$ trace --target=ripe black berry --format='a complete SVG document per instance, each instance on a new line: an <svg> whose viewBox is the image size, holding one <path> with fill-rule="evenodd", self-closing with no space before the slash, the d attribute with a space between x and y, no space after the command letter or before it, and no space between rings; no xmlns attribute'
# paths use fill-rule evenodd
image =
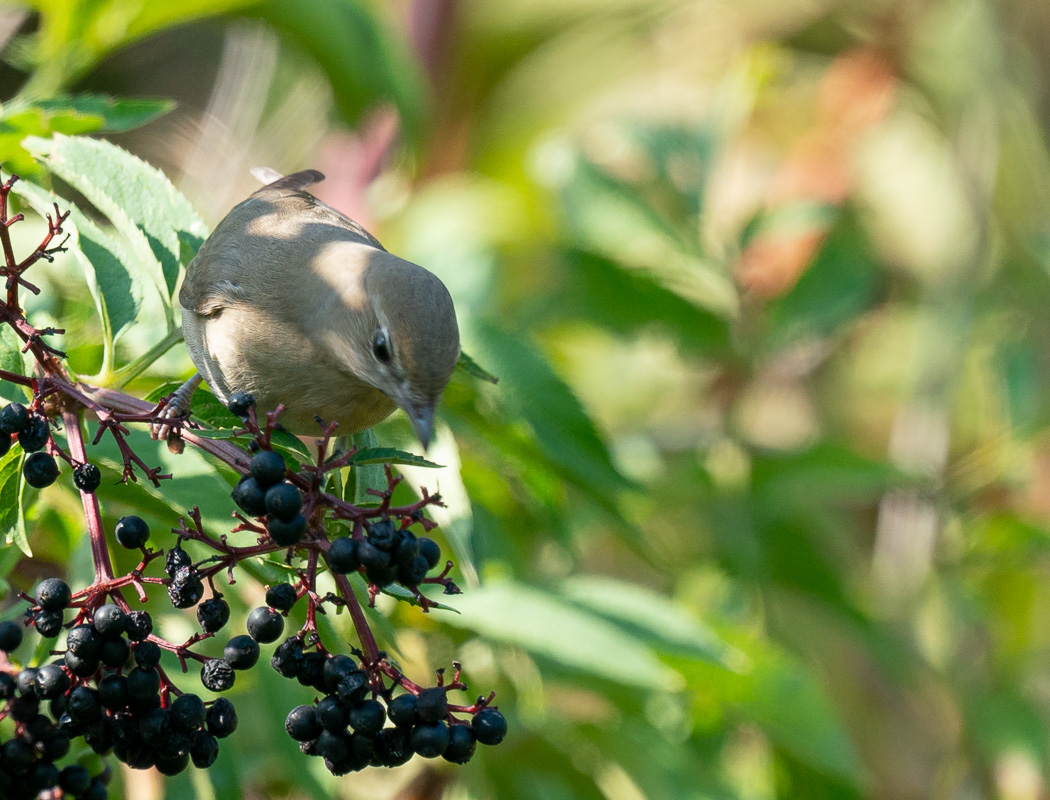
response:
<svg viewBox="0 0 1050 800"><path fill-rule="evenodd" d="M146 522L140 517L133 515L121 517L115 528L115 535L119 544L128 549L137 549L144 546L150 535L150 531Z"/></svg>
<svg viewBox="0 0 1050 800"><path fill-rule="evenodd" d="M171 706L171 719L175 727L183 731L192 732L201 728L206 722L206 708L200 697L194 694L187 693L179 697Z"/></svg>
<svg viewBox="0 0 1050 800"><path fill-rule="evenodd" d="M337 684L336 691L341 700L352 706L362 701L367 693L368 687L368 681L364 672L360 670L356 670L345 677Z"/></svg>
<svg viewBox="0 0 1050 800"><path fill-rule="evenodd" d="M359 569L361 565L358 556L358 543L350 537L344 536L335 539L331 544L327 557L328 564L332 571L341 574L351 573Z"/></svg>
<svg viewBox="0 0 1050 800"><path fill-rule="evenodd" d="M201 681L205 687L214 692L223 692L233 687L235 680L235 673L232 667L221 659L213 659L206 662L201 670Z"/></svg>
<svg viewBox="0 0 1050 800"><path fill-rule="evenodd" d="M263 450L256 454L251 460L250 465L251 475L261 487L268 488L284 480L286 466L283 458L275 452Z"/></svg>
<svg viewBox="0 0 1050 800"><path fill-rule="evenodd" d="M474 715L471 725L476 740L480 743L486 745L497 745L502 741L507 732L507 723L505 717L495 708L484 708Z"/></svg>
<svg viewBox="0 0 1050 800"><path fill-rule="evenodd" d="M190 753L193 764L199 769L205 769L213 765L217 758L219 750L219 745L215 736L205 731L199 731L194 737Z"/></svg>
<svg viewBox="0 0 1050 800"><path fill-rule="evenodd" d="M382 766L391 767L401 766L409 761L413 754L411 743L411 729L405 728L387 728L380 732L374 739L375 747L375 763Z"/></svg>
<svg viewBox="0 0 1050 800"><path fill-rule="evenodd" d="M224 649L224 659L234 670L244 670L249 669L257 663L260 653L259 646L255 639L248 635L239 635L232 638L226 645Z"/></svg>
<svg viewBox="0 0 1050 800"><path fill-rule="evenodd" d="M14 677L8 673L4 672L0 674L0 700L8 700L15 696L17 685Z"/></svg>
<svg viewBox="0 0 1050 800"><path fill-rule="evenodd" d="M86 767L78 764L74 764L66 767L62 770L59 776L59 785L66 795L71 795L80 796L88 789L91 784L91 777Z"/></svg>
<svg viewBox="0 0 1050 800"><path fill-rule="evenodd" d="M378 571L384 569L390 565L390 553L376 548L368 539L358 542L357 551L358 558L362 566L368 571Z"/></svg>
<svg viewBox="0 0 1050 800"><path fill-rule="evenodd" d="M101 638L91 625L81 624L68 631L66 643L68 650L72 653L83 658L89 658L97 656L101 643Z"/></svg>
<svg viewBox="0 0 1050 800"><path fill-rule="evenodd" d="M292 546L298 543L306 532L307 522L303 514L296 514L291 520L285 521L272 517L268 521L267 528L268 532L275 543L282 546Z"/></svg>
<svg viewBox="0 0 1050 800"><path fill-rule="evenodd" d="M344 654L337 654L326 660L323 669L323 677L326 687L330 691L335 691L340 681L352 673L358 672L358 666L351 657Z"/></svg>
<svg viewBox="0 0 1050 800"><path fill-rule="evenodd" d="M363 702L350 710L349 717L349 723L355 732L368 735L377 733L383 726L386 716L382 705L378 700L370 699Z"/></svg>
<svg viewBox="0 0 1050 800"><path fill-rule="evenodd" d="M323 671L327 656L321 651L305 653L302 666L296 677L300 684L311 687L323 692L326 688Z"/></svg>
<svg viewBox="0 0 1050 800"><path fill-rule="evenodd" d="M265 501L265 491L254 478L247 476L241 478L231 495L236 505L249 516L256 517L265 515L267 511Z"/></svg>
<svg viewBox="0 0 1050 800"><path fill-rule="evenodd" d="M400 532L400 537L397 545L393 553L393 562L401 566L409 564L420 555L418 539L409 530L404 530Z"/></svg>
<svg viewBox="0 0 1050 800"><path fill-rule="evenodd" d="M61 610L67 607L71 599L71 591L69 585L64 581L58 578L48 578L39 583L36 593L36 603L42 608L50 611Z"/></svg>
<svg viewBox="0 0 1050 800"><path fill-rule="evenodd" d="M18 623L14 621L5 621L0 623L0 651L10 652L18 648L23 639L23 627Z"/></svg>
<svg viewBox="0 0 1050 800"><path fill-rule="evenodd" d="M399 536L394 524L390 519L383 519L372 523L368 536L368 540L372 545L381 550L387 551L391 551L396 547L399 542Z"/></svg>
<svg viewBox="0 0 1050 800"><path fill-rule="evenodd" d="M224 738L230 735L236 730L238 722L237 714L231 702L225 698L218 698L208 709L206 716L206 722L208 731L218 738Z"/></svg>
<svg viewBox="0 0 1050 800"><path fill-rule="evenodd" d="M61 667L55 664L48 664L39 668L35 677L36 689L37 696L42 699L51 699L64 694L69 688L71 684L69 677Z"/></svg>
<svg viewBox="0 0 1050 800"><path fill-rule="evenodd" d="M10 435L20 433L25 427L29 420L29 413L25 406L17 402L13 402L4 407L0 414L0 432Z"/></svg>
<svg viewBox="0 0 1050 800"><path fill-rule="evenodd" d="M64 656L65 664L72 674L78 677L88 677L94 674L98 669L100 662L99 656L82 657L70 651Z"/></svg>
<svg viewBox="0 0 1050 800"><path fill-rule="evenodd" d="M221 629L229 621L230 609L228 604L223 598L213 597L199 605L197 609L197 618L203 630L209 633L214 633Z"/></svg>
<svg viewBox="0 0 1050 800"><path fill-rule="evenodd" d="M428 564L424 555L417 555L410 563L399 565L397 573L397 579L402 585L410 587L417 585L425 579L428 571Z"/></svg>
<svg viewBox="0 0 1050 800"><path fill-rule="evenodd" d="M127 684L129 695L135 700L145 700L156 694L160 688L160 676L158 671L154 668L135 667L127 673Z"/></svg>
<svg viewBox="0 0 1050 800"><path fill-rule="evenodd" d="M317 719L324 729L337 733L345 730L349 722L349 710L343 702L334 696L325 696L319 702L316 708Z"/></svg>
<svg viewBox="0 0 1050 800"><path fill-rule="evenodd" d="M123 666L127 661L130 654L130 647L126 639L119 637L117 638L104 640L100 649L99 655L99 659L103 665L112 668L118 668Z"/></svg>
<svg viewBox="0 0 1050 800"><path fill-rule="evenodd" d="M470 726L462 724L449 725L449 744L442 757L451 763L466 764L474 754L476 747L475 737Z"/></svg>
<svg viewBox="0 0 1050 800"><path fill-rule="evenodd" d="M32 415L23 429L19 432L18 437L19 442L26 453L33 453L42 449L46 444L50 436L50 428L45 417L37 415Z"/></svg>
<svg viewBox="0 0 1050 800"><path fill-rule="evenodd" d="M435 758L443 755L450 742L450 735L446 723L438 721L432 724L421 724L413 730L411 737L412 748L416 753L425 758Z"/></svg>
<svg viewBox="0 0 1050 800"><path fill-rule="evenodd" d="M317 737L316 748L317 754L334 763L338 763L346 759L349 753L349 743L347 737L341 734L335 734L329 731L322 730Z"/></svg>
<svg viewBox="0 0 1050 800"><path fill-rule="evenodd" d="M99 486L101 482L101 473L96 465L88 463L82 463L75 466L73 472L74 484L80 490L86 493L93 493Z"/></svg>
<svg viewBox="0 0 1050 800"><path fill-rule="evenodd" d="M394 698L389 702L387 711L389 719L398 727L410 727L418 723L417 702L416 694L406 693Z"/></svg>
<svg viewBox="0 0 1050 800"><path fill-rule="evenodd" d="M284 620L281 615L266 607L258 607L249 614L246 625L249 635L257 641L264 644L276 641L284 631Z"/></svg>
<svg viewBox="0 0 1050 800"><path fill-rule="evenodd" d="M59 635L63 621L63 615L61 610L51 611L40 609L33 616L34 626L39 634L46 638L54 638Z"/></svg>
<svg viewBox="0 0 1050 800"><path fill-rule="evenodd" d="M266 592L265 599L268 606L281 611L288 611L293 607L298 598L295 588L291 584L285 583L278 583L268 588Z"/></svg>
<svg viewBox="0 0 1050 800"><path fill-rule="evenodd" d="M420 537L418 540L419 552L426 558L429 568L433 569L441 562L441 553L440 546L433 540L427 537Z"/></svg>
<svg viewBox="0 0 1050 800"><path fill-rule="evenodd" d="M235 415L242 418L247 418L250 408L254 407L255 401L253 396L244 392L234 392L228 398L227 404L230 411Z"/></svg>
<svg viewBox="0 0 1050 800"><path fill-rule="evenodd" d="M28 667L20 671L16 677L16 681L19 694L23 696L35 697L35 680L37 668Z"/></svg>
<svg viewBox="0 0 1050 800"><path fill-rule="evenodd" d="M161 653L161 649L155 642L147 641L141 641L136 644L134 650L135 661L138 666L145 668L151 668L155 667L159 664Z"/></svg>
<svg viewBox="0 0 1050 800"><path fill-rule="evenodd" d="M298 741L308 741L316 739L321 735L323 730L317 718L315 706L311 705L301 705L294 708L288 713L285 723L285 730L292 738Z"/></svg>
<svg viewBox="0 0 1050 800"><path fill-rule="evenodd" d="M111 674L102 678L98 683L98 690L99 700L102 706L111 710L118 710L126 707L131 698L128 690L126 677L122 675Z"/></svg>
<svg viewBox="0 0 1050 800"><path fill-rule="evenodd" d="M92 622L94 628L103 639L113 639L121 636L126 631L127 618L125 612L115 604L104 604L95 610Z"/></svg>
<svg viewBox="0 0 1050 800"><path fill-rule="evenodd" d="M448 707L446 690L442 687L432 687L421 691L417 697L417 712L421 721L425 723L435 723L445 718L448 713Z"/></svg>
<svg viewBox="0 0 1050 800"><path fill-rule="evenodd" d="M299 491L291 483L277 483L265 491L265 506L268 514L284 522L290 522L298 515L302 507L302 497Z"/></svg>
<svg viewBox="0 0 1050 800"><path fill-rule="evenodd" d="M67 704L67 712L74 722L86 724L96 721L101 716L101 704L99 691L86 686L78 686L70 693Z"/></svg>

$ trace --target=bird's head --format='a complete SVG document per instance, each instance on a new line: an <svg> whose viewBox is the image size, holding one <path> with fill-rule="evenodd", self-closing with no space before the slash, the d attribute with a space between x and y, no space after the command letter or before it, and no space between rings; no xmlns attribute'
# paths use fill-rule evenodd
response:
<svg viewBox="0 0 1050 800"><path fill-rule="evenodd" d="M383 251L375 251L364 275L364 288L368 303L367 325L360 329L358 335L367 338L361 344L360 377L384 393L407 414L420 441L426 449L432 436L434 412L459 358L459 332L451 296L442 282L428 270Z"/></svg>

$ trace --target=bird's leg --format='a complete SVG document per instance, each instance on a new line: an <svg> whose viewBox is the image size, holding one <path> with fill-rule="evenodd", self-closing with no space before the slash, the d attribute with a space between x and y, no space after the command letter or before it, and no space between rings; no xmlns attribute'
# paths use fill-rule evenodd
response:
<svg viewBox="0 0 1050 800"><path fill-rule="evenodd" d="M189 417L192 396L202 381L202 377L196 373L176 390L170 400L161 411L159 415L167 420L185 419ZM172 424L165 422L151 424L150 432L152 439L167 439L173 428Z"/></svg>

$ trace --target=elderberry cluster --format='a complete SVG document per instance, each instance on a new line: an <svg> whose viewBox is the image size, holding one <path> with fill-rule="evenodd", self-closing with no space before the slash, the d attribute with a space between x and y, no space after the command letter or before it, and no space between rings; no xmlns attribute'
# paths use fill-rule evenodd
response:
<svg viewBox="0 0 1050 800"><path fill-rule="evenodd" d="M50 426L46 417L38 413L31 413L23 404L12 402L0 410L0 456L6 455L15 440L27 455L22 467L22 474L27 484L35 488L42 489L54 483L59 474L58 464L54 455L43 451L50 439ZM74 466L74 483L78 489L90 493L97 489L101 481L101 474L97 466L89 463L81 463Z"/></svg>
<svg viewBox="0 0 1050 800"><path fill-rule="evenodd" d="M289 711L285 725L287 733L298 742L303 753L323 758L326 768L337 776L372 766L397 767L407 763L415 753L427 759L441 757L452 763L465 764L472 758L477 744L494 745L502 741L507 731L506 720L497 709L483 706L475 712L470 722L458 719L450 711L446 690L442 685L393 696L393 690L377 691L369 684L368 676L349 656L337 655L325 659L319 678L315 675L310 685L323 693L315 705L300 705Z"/></svg>

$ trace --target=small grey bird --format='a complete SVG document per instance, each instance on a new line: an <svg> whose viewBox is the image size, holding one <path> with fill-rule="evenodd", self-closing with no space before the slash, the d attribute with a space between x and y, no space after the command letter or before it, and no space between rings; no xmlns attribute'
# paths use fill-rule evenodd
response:
<svg viewBox="0 0 1050 800"><path fill-rule="evenodd" d="M280 422L294 434L319 433L316 417L339 423L339 434L357 433L378 423L399 407L405 411L425 449L432 435L434 411L459 358L459 333L452 300L444 284L428 270L390 254L361 226L305 191L325 176L309 169L273 181L239 204L222 220L189 265L180 294L184 337L198 374L177 392L167 416L186 415L190 396L203 378L224 403L234 391L252 393L261 412L285 404ZM162 438L168 432L160 425L153 432Z"/></svg>

